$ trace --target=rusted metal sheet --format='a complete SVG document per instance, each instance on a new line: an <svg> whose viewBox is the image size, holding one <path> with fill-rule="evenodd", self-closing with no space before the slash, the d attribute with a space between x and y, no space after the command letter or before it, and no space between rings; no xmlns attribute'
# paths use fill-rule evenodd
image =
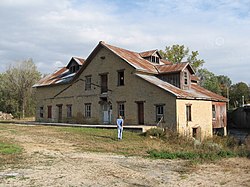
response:
<svg viewBox="0 0 250 187"><path fill-rule="evenodd" d="M124 49L120 48L107 44L103 42L102 41L102 45L106 46L106 47L112 51L121 58L125 60L128 63L135 68L140 71L143 71L149 73L158 74L158 72L155 67L154 64L148 61L141 57L142 56L138 53L134 52Z"/></svg>
<svg viewBox="0 0 250 187"><path fill-rule="evenodd" d="M156 54L157 50L149 50L151 51L147 51L139 53L141 57L147 57L152 56L155 52Z"/></svg>
<svg viewBox="0 0 250 187"><path fill-rule="evenodd" d="M164 74L176 72L181 72L185 69L188 69L191 75L193 75L194 71L192 67L187 63L171 64L169 61L160 61L166 63L161 65L150 62L142 57L156 53L158 53L157 50L148 51L140 53L135 52L124 49L114 46L105 43L101 41L94 50L89 56L86 60L79 58L73 57L69 63L73 60L80 65L82 63L82 68L76 73L70 73L68 66L64 67L52 74L44 78L37 83L34 87L44 86L67 83L75 81L88 65L99 50L104 47L111 51L116 55L136 69L138 76L159 87L173 94L179 98L190 99L198 99L216 101L222 101L226 102L228 100L221 96L207 90L201 87L196 84L191 84L190 89L184 90L179 88L156 77L156 76L160 74Z"/></svg>
<svg viewBox="0 0 250 187"><path fill-rule="evenodd" d="M165 65L156 65L156 67L160 74L161 73L168 73L179 72L183 70L187 65L189 63L177 63L179 64Z"/></svg>
<svg viewBox="0 0 250 187"><path fill-rule="evenodd" d="M212 124L213 128L222 128L227 126L227 118L226 107L226 103L224 102L212 102L213 108L212 110L213 114L213 119Z"/></svg>
<svg viewBox="0 0 250 187"><path fill-rule="evenodd" d="M32 87L46 86L58 84L61 84L70 82L72 80L76 73L70 73L69 68L70 64L72 64L72 60L80 66L82 66L84 63L85 62L84 59L76 57L72 57L72 58L66 67L61 68L53 73L43 78L36 84Z"/></svg>

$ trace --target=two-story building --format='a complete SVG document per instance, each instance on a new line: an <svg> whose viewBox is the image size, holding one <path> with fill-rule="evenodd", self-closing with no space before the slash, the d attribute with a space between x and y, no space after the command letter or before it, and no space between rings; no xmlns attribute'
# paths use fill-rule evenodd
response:
<svg viewBox="0 0 250 187"><path fill-rule="evenodd" d="M205 137L212 136L213 129L226 129L226 105L227 99L203 88L198 85L198 80L193 69L189 63L185 63L173 64L161 58L160 54L155 50L138 53L110 45L104 42L100 42L91 53L86 60L73 57L66 66L40 80L34 87L36 88L37 102L37 109L36 120L44 122L61 122L74 123L97 124L115 124L117 116L122 115L125 120L125 125L155 125L159 123L163 126L176 131L184 135L193 136L199 139Z"/></svg>

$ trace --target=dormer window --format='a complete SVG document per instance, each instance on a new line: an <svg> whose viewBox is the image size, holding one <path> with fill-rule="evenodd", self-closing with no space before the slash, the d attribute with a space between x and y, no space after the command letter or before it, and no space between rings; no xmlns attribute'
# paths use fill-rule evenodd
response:
<svg viewBox="0 0 250 187"><path fill-rule="evenodd" d="M74 73L78 71L79 69L79 65L73 65L75 66L71 66L70 69L70 73Z"/></svg>
<svg viewBox="0 0 250 187"><path fill-rule="evenodd" d="M187 85L188 85L188 76L187 72L184 72L184 84Z"/></svg>
<svg viewBox="0 0 250 187"><path fill-rule="evenodd" d="M153 56L151 56L151 62L159 64L159 57Z"/></svg>

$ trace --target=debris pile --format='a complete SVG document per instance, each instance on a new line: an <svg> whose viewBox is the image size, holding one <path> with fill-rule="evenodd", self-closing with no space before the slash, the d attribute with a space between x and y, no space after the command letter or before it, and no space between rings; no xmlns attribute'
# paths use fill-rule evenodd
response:
<svg viewBox="0 0 250 187"><path fill-rule="evenodd" d="M0 120L9 120L13 119L13 115L8 113L4 113L0 111Z"/></svg>

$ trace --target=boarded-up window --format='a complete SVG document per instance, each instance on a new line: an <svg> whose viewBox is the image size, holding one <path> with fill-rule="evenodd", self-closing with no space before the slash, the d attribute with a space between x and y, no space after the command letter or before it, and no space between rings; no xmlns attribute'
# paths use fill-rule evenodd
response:
<svg viewBox="0 0 250 187"><path fill-rule="evenodd" d="M91 103L86 103L85 106L85 117L87 118L91 118Z"/></svg>
<svg viewBox="0 0 250 187"><path fill-rule="evenodd" d="M67 105L67 118L71 118L72 116L72 105Z"/></svg>
<svg viewBox="0 0 250 187"><path fill-rule="evenodd" d="M191 110L191 105L186 105L186 120L188 121L192 121Z"/></svg>
<svg viewBox="0 0 250 187"><path fill-rule="evenodd" d="M52 118L52 106L48 106L47 109L48 107L48 118Z"/></svg>

